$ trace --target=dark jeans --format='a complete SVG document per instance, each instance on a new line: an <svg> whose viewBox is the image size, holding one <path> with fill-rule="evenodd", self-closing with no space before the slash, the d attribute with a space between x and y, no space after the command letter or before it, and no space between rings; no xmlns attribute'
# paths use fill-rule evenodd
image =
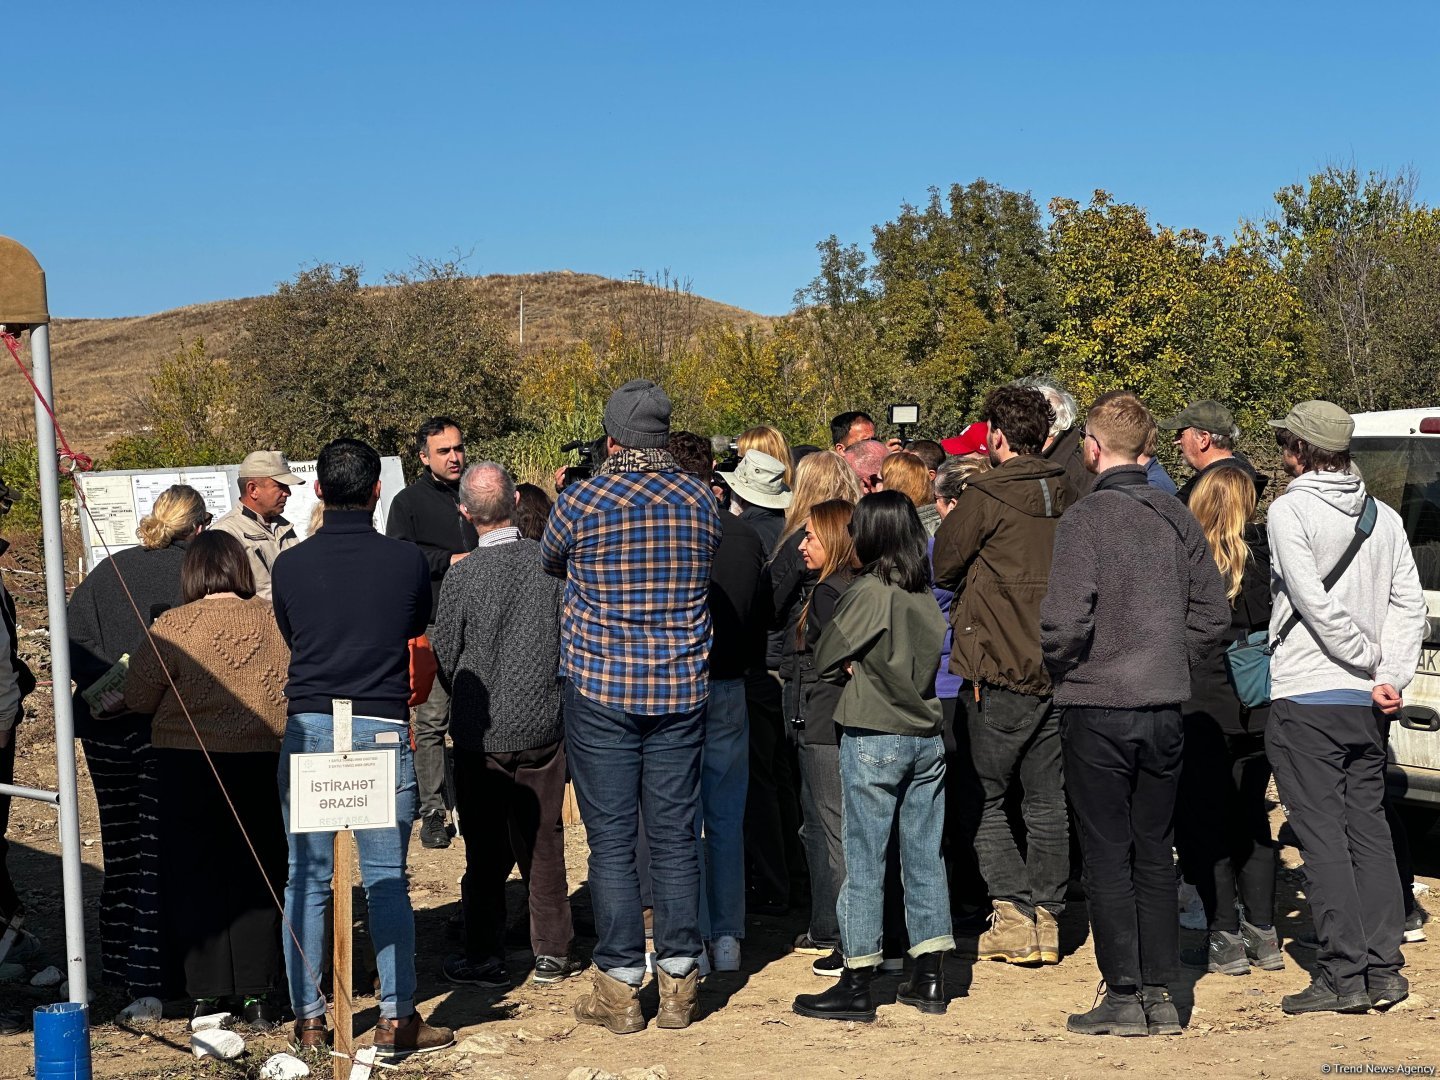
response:
<svg viewBox="0 0 1440 1080"><path fill-rule="evenodd" d="M839 929L836 904L845 873L842 833L841 791L838 744L802 742L799 751L803 816L802 838L809 870L811 897L811 910L808 932L813 941L824 944L839 943Z"/></svg>
<svg viewBox="0 0 1440 1080"><path fill-rule="evenodd" d="M422 817L437 810L444 811L447 806L447 759L446 738L449 728L450 698L436 678L428 699L414 709L412 724L414 747L413 755L419 796L419 812ZM433 635L435 629L431 625L426 632Z"/></svg>
<svg viewBox="0 0 1440 1080"><path fill-rule="evenodd" d="M466 870L461 882L467 958L476 963L504 959L504 933L507 922L505 888L512 869L517 865L528 888L531 946L536 956L567 957L574 939L564 854L564 831L561 819L566 778L566 758L563 744L558 742L523 751L490 753L454 748L456 806L465 846Z"/></svg>
<svg viewBox="0 0 1440 1080"><path fill-rule="evenodd" d="M1240 915L1234 907L1238 896L1249 922L1261 926L1273 924L1278 851L1273 845L1265 796L1271 772L1261 733L1228 734L1207 714L1184 716L1184 749L1176 816L1177 846L1187 880L1195 887L1204 906L1210 931L1238 932Z"/></svg>
<svg viewBox="0 0 1440 1080"><path fill-rule="evenodd" d="M1084 857L1083 875L1099 970L1110 988L1170 984L1179 972L1179 929L1176 906L1172 827L1183 746L1183 729L1178 707L1142 709L1065 708L1061 728L1066 770Z"/></svg>
<svg viewBox="0 0 1440 1080"><path fill-rule="evenodd" d="M1320 944L1317 960L1320 973L1331 990L1343 995L1366 990L1366 974L1394 975L1402 966L1403 908L1392 841L1383 810L1386 760L1382 722L1373 709L1362 706L1302 705L1283 699L1273 702L1266 744L1280 796L1303 853L1307 895Z"/></svg>
<svg viewBox="0 0 1440 1080"><path fill-rule="evenodd" d="M699 798L704 706L680 714L646 715L611 708L589 699L568 682L565 690L566 754L590 845L589 878L598 941L592 957L599 971L636 986L645 976L645 934L636 858L639 805L651 851L654 936L658 962L673 975L684 974L700 955L699 910L699 873L695 827Z"/></svg>
<svg viewBox="0 0 1440 1080"><path fill-rule="evenodd" d="M988 888L976 855L976 841L984 800L983 791L971 751L968 707L973 700L968 684L957 698L942 698L943 720L942 734L946 755L945 796L946 815L943 848L947 864L952 911L984 908L988 913Z"/></svg>
<svg viewBox="0 0 1440 1080"><path fill-rule="evenodd" d="M975 843L978 861L992 897L1009 900L1030 908L1041 906L1057 914L1063 909L1069 868L1069 838L1058 711L1050 700L982 684L980 706L969 719L970 750L983 790L983 805ZM1026 832L1026 854L1023 859L1006 813L1006 795L1017 776L1022 790L1021 810Z"/></svg>
<svg viewBox="0 0 1440 1080"><path fill-rule="evenodd" d="M767 670L750 671L745 677L745 694L749 723L749 772L744 829L749 891L762 901L787 905L797 901L805 892L805 857L799 834L801 820L798 770L795 751L783 715L781 683Z"/></svg>
<svg viewBox="0 0 1440 1080"><path fill-rule="evenodd" d="M12 797L0 794L0 921L7 921L21 905L7 866L8 844L4 836L7 830ZM10 737L6 746L0 749L0 784L14 784L16 745L21 726L17 723L10 731Z"/></svg>

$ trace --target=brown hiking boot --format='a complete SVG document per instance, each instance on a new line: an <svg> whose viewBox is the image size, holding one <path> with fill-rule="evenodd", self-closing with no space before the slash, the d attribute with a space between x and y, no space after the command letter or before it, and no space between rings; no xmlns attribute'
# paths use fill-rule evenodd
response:
<svg viewBox="0 0 1440 1080"><path fill-rule="evenodd" d="M329 1035L327 1028L325 1015L303 1020L296 1019L293 1027L294 1043L298 1048L307 1049L326 1049L329 1044Z"/></svg>
<svg viewBox="0 0 1440 1080"><path fill-rule="evenodd" d="M433 1027L425 1023L417 1012L402 1020L380 1017L375 1030L374 1043L378 1060L389 1062L401 1060L415 1054L430 1052L444 1049L454 1044L454 1035L450 1028Z"/></svg>
<svg viewBox="0 0 1440 1080"><path fill-rule="evenodd" d="M1060 959L1059 934L1058 920L1055 914L1045 908L1036 906L1036 932L1040 963L1045 964L1058 964Z"/></svg>
<svg viewBox="0 0 1440 1080"><path fill-rule="evenodd" d="M680 1029L688 1027L698 1016L698 1004L697 999L699 975L698 965L683 977L672 977L657 965L660 1004L657 1016L657 1026L661 1028Z"/></svg>
<svg viewBox="0 0 1440 1080"><path fill-rule="evenodd" d="M990 928L980 935L977 945L977 958L983 960L997 960L1015 964L1031 964L1040 962L1041 957L1035 920L1024 914L1013 902L996 899L993 903L993 912L990 918Z"/></svg>
<svg viewBox="0 0 1440 1080"><path fill-rule="evenodd" d="M609 976L597 968L593 972L593 982L590 994L575 1004L574 1013L579 1022L603 1026L616 1035L642 1031L646 1024L638 998L638 989Z"/></svg>

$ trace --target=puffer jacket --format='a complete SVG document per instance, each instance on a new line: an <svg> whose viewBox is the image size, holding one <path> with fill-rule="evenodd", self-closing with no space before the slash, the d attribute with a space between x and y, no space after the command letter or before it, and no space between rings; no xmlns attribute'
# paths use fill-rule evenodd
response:
<svg viewBox="0 0 1440 1080"><path fill-rule="evenodd" d="M950 612L954 632L949 670L969 680L1035 696L1051 694L1051 680L1041 657L1039 609L1047 589L1057 526L1062 513L1070 504L1070 488L1062 465L1035 456L1022 454L971 480L936 535L933 560L934 584L956 593Z"/></svg>

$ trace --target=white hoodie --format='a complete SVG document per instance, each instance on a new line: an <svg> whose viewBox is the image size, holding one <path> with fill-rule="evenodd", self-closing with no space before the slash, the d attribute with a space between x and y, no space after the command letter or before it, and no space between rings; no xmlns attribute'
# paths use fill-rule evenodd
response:
<svg viewBox="0 0 1440 1080"><path fill-rule="evenodd" d="M1268 521L1274 602L1270 629L1272 640L1295 611L1301 619L1271 659L1272 698L1278 699L1316 692L1354 689L1369 692L1375 685L1387 683L1402 691L1414 678L1425 633L1427 605L1400 515L1380 501L1375 528L1333 589L1327 593L1322 582L1351 543L1366 494L1362 479L1351 473L1308 472L1293 480L1269 510Z"/></svg>

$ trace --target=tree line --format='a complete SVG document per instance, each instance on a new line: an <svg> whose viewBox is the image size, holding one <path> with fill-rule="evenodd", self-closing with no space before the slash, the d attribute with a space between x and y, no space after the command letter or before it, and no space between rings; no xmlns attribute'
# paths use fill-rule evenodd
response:
<svg viewBox="0 0 1440 1080"><path fill-rule="evenodd" d="M793 312L758 329L705 318L686 281L659 274L620 294L567 345L521 353L455 262L421 263L380 290L363 287L357 267L324 265L303 270L250 311L239 343L225 359L210 358L197 340L158 365L142 407L149 427L116 442L105 465L133 468L226 462L263 443L304 458L341 433L365 438L384 453L410 457L412 433L425 416L448 413L464 423L474 452L500 457L529 479L549 474L567 440L596 437L606 394L623 380L644 375L665 384L676 405L675 425L708 434L732 433L764 420L795 441L825 444L829 415L909 400L921 405L923 435L948 436L972 418L991 387L1023 375L1056 374L1083 404L1111 388L1132 389L1160 413L1202 396L1224 400L1251 434L1299 398L1324 395L1357 412L1435 403L1440 389L1440 212L1417 201L1415 176L1333 166L1276 193L1273 214L1222 237L1152 223L1144 209L1097 190L1087 204L1056 198L1043 211L1033 197L979 179L938 190L873 229L869 245L822 240L816 275L795 293Z"/></svg>

